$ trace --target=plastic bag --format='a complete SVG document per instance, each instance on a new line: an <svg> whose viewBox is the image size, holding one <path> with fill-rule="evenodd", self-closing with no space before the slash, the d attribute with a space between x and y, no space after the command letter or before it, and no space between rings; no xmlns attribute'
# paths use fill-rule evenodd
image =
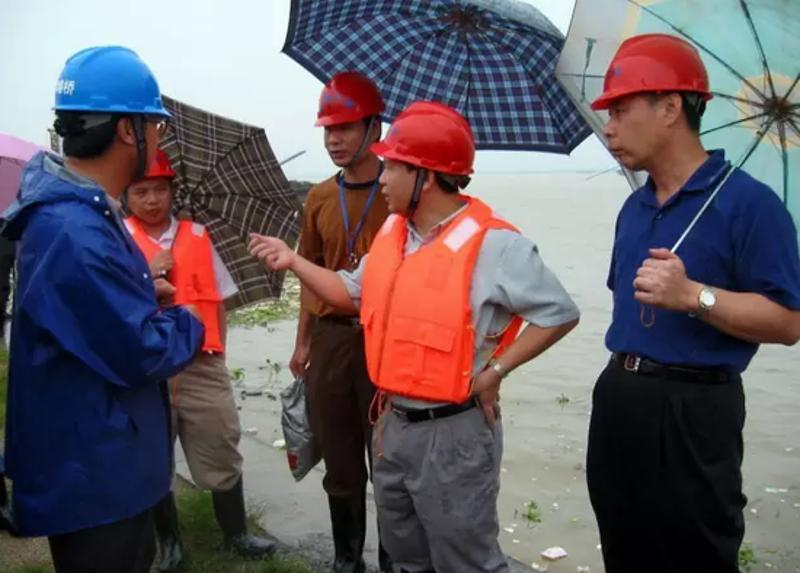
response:
<svg viewBox="0 0 800 573"><path fill-rule="evenodd" d="M321 453L317 445L310 427L306 397L306 385L303 378L298 378L280 393L282 408L281 422L286 446L287 458L290 470L295 480L300 481L321 459Z"/></svg>

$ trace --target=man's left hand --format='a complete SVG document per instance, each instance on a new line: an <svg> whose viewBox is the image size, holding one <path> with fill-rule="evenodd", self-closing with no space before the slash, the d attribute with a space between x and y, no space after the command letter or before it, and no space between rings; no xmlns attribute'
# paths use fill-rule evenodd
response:
<svg viewBox="0 0 800 573"><path fill-rule="evenodd" d="M501 379L498 373L491 368L487 368L480 372L476 378L472 390L472 396L477 397L489 428L493 428L497 418L500 414L499 395L498 397Z"/></svg>
<svg viewBox="0 0 800 573"><path fill-rule="evenodd" d="M176 288L169 282L165 279L161 278L156 278L154 281L154 285L157 301L160 305L164 306L172 304L174 300L174 296L176 292Z"/></svg>
<svg viewBox="0 0 800 573"><path fill-rule="evenodd" d="M659 308L683 312L695 312L698 307L698 294L702 287L700 283L690 280L687 276L684 264L680 258L669 250L664 248L650 249L650 258L646 259L637 271L637 275L633 283L635 290L635 299L644 304Z"/></svg>

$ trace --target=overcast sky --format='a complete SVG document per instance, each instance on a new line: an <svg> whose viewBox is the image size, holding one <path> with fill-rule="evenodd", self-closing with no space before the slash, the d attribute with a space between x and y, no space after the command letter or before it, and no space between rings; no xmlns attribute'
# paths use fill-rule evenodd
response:
<svg viewBox="0 0 800 573"><path fill-rule="evenodd" d="M53 88L68 55L91 45L119 44L135 49L157 75L163 93L199 107L265 128L278 159L305 149L307 153L284 167L290 178L320 178L334 169L323 149L321 131L313 126L321 83L280 51L285 38L290 0L0 0L0 130L46 146L48 128L52 122ZM571 157L527 152L478 152L478 172L510 172L555 169L603 169L614 164L594 136L574 151ZM528 0L566 34L573 4L569 0Z"/></svg>

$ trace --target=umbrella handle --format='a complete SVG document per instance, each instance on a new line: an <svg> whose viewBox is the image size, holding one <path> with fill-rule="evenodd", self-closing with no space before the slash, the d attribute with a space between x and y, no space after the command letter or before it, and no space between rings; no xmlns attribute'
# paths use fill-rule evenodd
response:
<svg viewBox="0 0 800 573"><path fill-rule="evenodd" d="M655 310L651 307L644 304L640 303L640 321L642 325L646 328L650 328L654 325L656 321L656 317Z"/></svg>

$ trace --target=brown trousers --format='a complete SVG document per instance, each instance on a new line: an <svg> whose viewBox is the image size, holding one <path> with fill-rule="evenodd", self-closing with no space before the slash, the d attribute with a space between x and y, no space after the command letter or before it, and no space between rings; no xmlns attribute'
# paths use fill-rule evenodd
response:
<svg viewBox="0 0 800 573"><path fill-rule="evenodd" d="M309 370L307 374L308 395L311 427L322 453L326 469L323 486L328 495L335 497L363 496L368 477L367 459L371 460L371 426L369 422L369 412L376 389L369 379L364 351L363 331L360 327L321 318L316 320L312 328Z"/></svg>
<svg viewBox="0 0 800 573"><path fill-rule="evenodd" d="M224 355L200 353L187 368L170 381L170 390L173 437L179 438L193 479L199 488L215 491L229 491L241 477L243 459L238 450L240 435L240 423Z"/></svg>

